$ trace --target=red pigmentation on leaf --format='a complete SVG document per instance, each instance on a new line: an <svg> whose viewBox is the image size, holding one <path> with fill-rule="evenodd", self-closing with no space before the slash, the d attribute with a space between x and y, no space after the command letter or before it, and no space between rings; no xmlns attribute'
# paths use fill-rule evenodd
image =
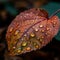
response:
<svg viewBox="0 0 60 60"><path fill-rule="evenodd" d="M32 52L30 51L36 50L41 48L50 42L52 39L57 33L59 29L59 18L57 16L53 16L50 18L48 18L48 14L45 10L37 8L38 9L34 8L32 9L30 9L19 14L12 22L9 26L7 32L6 36L8 47L9 52L10 50L10 55L18 55L28 52Z"/></svg>

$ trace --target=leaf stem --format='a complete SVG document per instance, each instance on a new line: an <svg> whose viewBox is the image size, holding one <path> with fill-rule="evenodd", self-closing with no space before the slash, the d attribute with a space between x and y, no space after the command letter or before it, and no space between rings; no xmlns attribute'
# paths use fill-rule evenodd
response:
<svg viewBox="0 0 60 60"><path fill-rule="evenodd" d="M57 10L57 11L52 14L49 18L53 17L54 16L58 13L60 12L60 9Z"/></svg>

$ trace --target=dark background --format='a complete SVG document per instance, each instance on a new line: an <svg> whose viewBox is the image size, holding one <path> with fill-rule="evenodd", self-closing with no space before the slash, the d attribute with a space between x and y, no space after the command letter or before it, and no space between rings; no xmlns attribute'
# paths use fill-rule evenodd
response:
<svg viewBox="0 0 60 60"><path fill-rule="evenodd" d="M8 55L7 50L7 43L5 37L7 29L9 25L16 16L20 13L26 10L34 7L37 8L43 8L48 11L49 15L49 16L57 10L60 9L60 1L56 0L0 0L0 60L60 60L60 30L58 33L52 40L49 44L42 48L43 49L38 50L28 53L17 56L15 56L13 57ZM58 14L57 14L59 17L60 18L60 13Z"/></svg>

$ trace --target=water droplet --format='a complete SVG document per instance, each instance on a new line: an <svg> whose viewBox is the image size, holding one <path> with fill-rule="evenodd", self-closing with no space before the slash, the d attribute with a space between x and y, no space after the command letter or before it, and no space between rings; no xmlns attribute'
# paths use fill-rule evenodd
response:
<svg viewBox="0 0 60 60"><path fill-rule="evenodd" d="M53 24L56 24L56 22L53 22Z"/></svg>
<svg viewBox="0 0 60 60"><path fill-rule="evenodd" d="M38 26L41 28L44 26L42 25Z"/></svg>
<svg viewBox="0 0 60 60"><path fill-rule="evenodd" d="M23 42L22 45L24 48L27 44L27 42Z"/></svg>
<svg viewBox="0 0 60 60"><path fill-rule="evenodd" d="M37 32L38 30L36 27L35 31Z"/></svg>
<svg viewBox="0 0 60 60"><path fill-rule="evenodd" d="M28 35L25 34L24 36L26 37Z"/></svg>
<svg viewBox="0 0 60 60"><path fill-rule="evenodd" d="M10 32L14 31L13 30L13 27L11 27L9 31Z"/></svg>
<svg viewBox="0 0 60 60"><path fill-rule="evenodd" d="M40 38L40 42L42 42L44 40Z"/></svg>
<svg viewBox="0 0 60 60"><path fill-rule="evenodd" d="M27 47L26 50L29 51L32 49L29 47Z"/></svg>
<svg viewBox="0 0 60 60"><path fill-rule="evenodd" d="M56 25L56 22L54 21L52 21L53 27L57 26Z"/></svg>
<svg viewBox="0 0 60 60"><path fill-rule="evenodd" d="M21 47L17 49L17 52L20 53L21 51Z"/></svg>
<svg viewBox="0 0 60 60"><path fill-rule="evenodd" d="M55 19L57 19L56 17Z"/></svg>
<svg viewBox="0 0 60 60"><path fill-rule="evenodd" d="M56 22L53 22L53 27L57 26L56 25Z"/></svg>
<svg viewBox="0 0 60 60"><path fill-rule="evenodd" d="M36 35L33 33L31 33L30 36L33 37Z"/></svg>
<svg viewBox="0 0 60 60"><path fill-rule="evenodd" d="M13 50L14 49L17 47L13 46Z"/></svg>
<svg viewBox="0 0 60 60"><path fill-rule="evenodd" d="M39 48L39 46L37 45L34 47Z"/></svg>
<svg viewBox="0 0 60 60"><path fill-rule="evenodd" d="M35 42L32 44L37 45L37 43Z"/></svg>
<svg viewBox="0 0 60 60"><path fill-rule="evenodd" d="M47 27L46 29L49 30L51 29Z"/></svg>
<svg viewBox="0 0 60 60"><path fill-rule="evenodd" d="M20 51L22 50L18 50L18 53L22 52Z"/></svg>
<svg viewBox="0 0 60 60"><path fill-rule="evenodd" d="M16 36L19 32L19 30L16 30L15 33Z"/></svg>
<svg viewBox="0 0 60 60"><path fill-rule="evenodd" d="M45 30L41 30L42 34L44 31Z"/></svg>

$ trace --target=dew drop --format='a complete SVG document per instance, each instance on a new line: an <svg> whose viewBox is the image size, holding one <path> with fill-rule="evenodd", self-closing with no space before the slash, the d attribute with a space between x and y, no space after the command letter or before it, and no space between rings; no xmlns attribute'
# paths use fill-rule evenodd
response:
<svg viewBox="0 0 60 60"><path fill-rule="evenodd" d="M32 49L29 47L27 47L26 50L29 51Z"/></svg>
<svg viewBox="0 0 60 60"><path fill-rule="evenodd" d="M42 25L38 26L41 28L44 26Z"/></svg>
<svg viewBox="0 0 60 60"><path fill-rule="evenodd" d="M33 33L31 33L30 36L33 37L36 35Z"/></svg>
<svg viewBox="0 0 60 60"><path fill-rule="evenodd" d="M15 33L16 36L19 32L19 30L16 30Z"/></svg>
<svg viewBox="0 0 60 60"><path fill-rule="evenodd" d="M46 27L47 31L51 29L47 27L47 29Z"/></svg>
<svg viewBox="0 0 60 60"><path fill-rule="evenodd" d="M27 42L23 42L22 45L24 48L27 44Z"/></svg>
<svg viewBox="0 0 60 60"><path fill-rule="evenodd" d="M41 30L42 34L44 31L45 30Z"/></svg>
<svg viewBox="0 0 60 60"><path fill-rule="evenodd" d="M35 31L37 32L38 30L36 27Z"/></svg>
<svg viewBox="0 0 60 60"><path fill-rule="evenodd" d="M39 48L39 46L37 45L34 47Z"/></svg>
<svg viewBox="0 0 60 60"><path fill-rule="evenodd" d="M14 31L13 30L13 27L11 27L9 31L10 32Z"/></svg>

